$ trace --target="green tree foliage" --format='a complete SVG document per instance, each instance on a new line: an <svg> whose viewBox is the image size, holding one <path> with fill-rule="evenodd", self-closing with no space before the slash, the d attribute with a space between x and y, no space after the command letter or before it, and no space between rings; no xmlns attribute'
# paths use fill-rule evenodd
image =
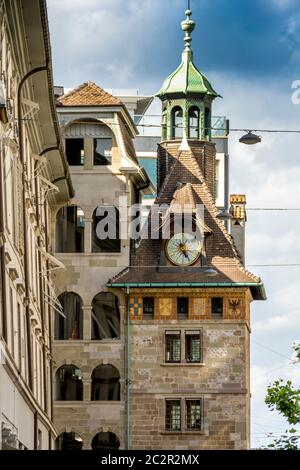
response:
<svg viewBox="0 0 300 470"><path fill-rule="evenodd" d="M295 425L300 424L300 389L294 388L291 381L284 382L281 378L268 387L265 402L270 410L275 410L285 417L290 425ZM299 443L299 437L296 433L296 429L289 429L285 434L274 440L274 442L268 446L269 449L278 450L300 450ZM296 356L295 362L300 362L300 343L295 343L293 346Z"/></svg>
<svg viewBox="0 0 300 470"><path fill-rule="evenodd" d="M275 409L281 414L287 418L289 424L294 425L298 424L300 421L300 389L294 389L291 381L287 381L286 383L281 379L276 381L275 381L273 385L268 387L267 394L265 401L267 405L272 411Z"/></svg>

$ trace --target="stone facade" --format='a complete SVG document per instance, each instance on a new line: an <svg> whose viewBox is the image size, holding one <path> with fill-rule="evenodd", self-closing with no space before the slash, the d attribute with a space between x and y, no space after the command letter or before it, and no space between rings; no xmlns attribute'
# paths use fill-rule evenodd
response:
<svg viewBox="0 0 300 470"><path fill-rule="evenodd" d="M125 448L124 389L124 316L125 307L123 295L115 293L119 300L120 328L118 336L114 338L92 339L93 298L102 293L107 293L107 281L127 266L130 259L130 243L127 236L121 239L118 252L95 252L92 241L94 234L93 215L97 207L119 207L121 197L125 208L125 214L120 213L120 223L127 232L128 220L125 216L130 206L140 201L144 193L149 191L150 182L147 175L138 165L132 141L136 131L132 120L124 106L116 99L88 81L70 94L60 98L61 105L57 108L60 118L64 138L83 138L84 154L84 163L80 166L70 165L70 171L75 190L75 195L70 204L80 207L84 223L83 248L82 252L57 252L56 255L64 265L66 269L54 273L57 296L72 292L79 296L82 301L83 331L82 338L63 340L55 336L55 325L58 313L53 317L54 385L54 421L60 435L72 432L79 436L85 449L91 449L93 438L99 434L109 432L115 435L121 448ZM94 369L103 364L113 366L120 374L120 400L107 400L95 401L91 400L92 376ZM57 393L57 379L60 369L66 365L74 365L82 374L83 394L82 401L59 400ZM94 139L111 138L111 165L94 165ZM52 214L51 236L54 248L59 236L56 220L62 205L57 205ZM89 100L96 98L98 106L91 109ZM73 103L71 109L68 99Z"/></svg>
<svg viewBox="0 0 300 470"><path fill-rule="evenodd" d="M155 296L159 303L165 301L168 306L169 318L158 314L153 321L139 319L131 312L131 408L131 446L136 449L172 449L177 450L192 449L249 449L249 420L250 396L248 371L249 357L249 322L248 309L251 298L248 291L242 289L238 292L232 289L227 292L219 289L195 290L176 289L165 291L161 289L158 294L153 288L136 292L140 296ZM201 430L197 431L188 431L184 429L185 411L182 404L182 430L177 432L165 430L165 402L170 398L184 401L190 399L201 399L203 412ZM199 330L201 334L201 364L187 364L184 359L184 336L186 331ZM181 331L181 363L165 363L165 331ZM189 296L190 310L188 320L178 320L172 304L180 296ZM211 319L210 310L211 297L224 296L224 310L223 319L219 320ZM199 317L195 313L198 305L202 306ZM240 306L233 311L233 304ZM135 298L132 292L131 305Z"/></svg>
<svg viewBox="0 0 300 470"><path fill-rule="evenodd" d="M49 34L47 22L46 3L42 1L21 2L17 1L0 1L0 33L1 37L0 70L1 118L0 123L0 262L1 266L0 285L0 448L7 450L44 450L53 448L57 434L52 421L52 368L51 321L54 299L51 272L59 263L49 252L48 220L52 208L68 201L73 192L65 158L61 146L61 141L52 94L53 90Z"/></svg>

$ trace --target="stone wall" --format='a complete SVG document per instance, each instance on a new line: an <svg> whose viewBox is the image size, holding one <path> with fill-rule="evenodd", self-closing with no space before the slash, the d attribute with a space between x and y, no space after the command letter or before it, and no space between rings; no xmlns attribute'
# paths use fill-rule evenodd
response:
<svg viewBox="0 0 300 470"><path fill-rule="evenodd" d="M249 402L250 398L247 377L247 359L249 352L249 331L245 320L230 320L172 321L165 322L147 321L133 321L131 329L132 340L131 353L131 363L132 437L132 449L246 449L249 445L248 424ZM202 364L173 364L165 363L165 353L164 348L165 330L181 330L182 335L189 330L201 330L203 342ZM197 432L192 431L170 432L165 431L165 400L170 398L191 399L203 399L202 430Z"/></svg>

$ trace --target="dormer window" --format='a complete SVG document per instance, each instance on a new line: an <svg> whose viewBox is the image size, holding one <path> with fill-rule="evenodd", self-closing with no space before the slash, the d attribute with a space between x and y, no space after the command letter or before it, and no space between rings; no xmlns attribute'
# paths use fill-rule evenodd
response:
<svg viewBox="0 0 300 470"><path fill-rule="evenodd" d="M94 166L107 165L111 165L112 163L112 138L95 138L94 141Z"/></svg>

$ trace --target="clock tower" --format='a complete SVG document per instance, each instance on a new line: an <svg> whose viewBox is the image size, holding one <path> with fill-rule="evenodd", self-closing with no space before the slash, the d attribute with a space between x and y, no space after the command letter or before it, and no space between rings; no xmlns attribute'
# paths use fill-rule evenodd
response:
<svg viewBox="0 0 300 470"><path fill-rule="evenodd" d="M112 279L107 286L123 299L124 310L128 312L123 319L126 339L125 366L126 375L124 379L126 440L126 448L141 449L199 450L206 449L247 449L250 445L250 307L252 300L265 300L265 291L261 279L245 269L232 237L219 217L215 202L215 145L211 140L211 105L217 94L208 80L194 65L191 47L191 34L196 24L191 19L191 10L186 10L186 20L181 23L185 36L185 48L180 66L165 81L158 95L162 101L163 127L162 141L158 148L158 195L140 241L132 254L130 266ZM185 223L187 218L190 225L187 230ZM188 218L184 211L189 207Z"/></svg>

